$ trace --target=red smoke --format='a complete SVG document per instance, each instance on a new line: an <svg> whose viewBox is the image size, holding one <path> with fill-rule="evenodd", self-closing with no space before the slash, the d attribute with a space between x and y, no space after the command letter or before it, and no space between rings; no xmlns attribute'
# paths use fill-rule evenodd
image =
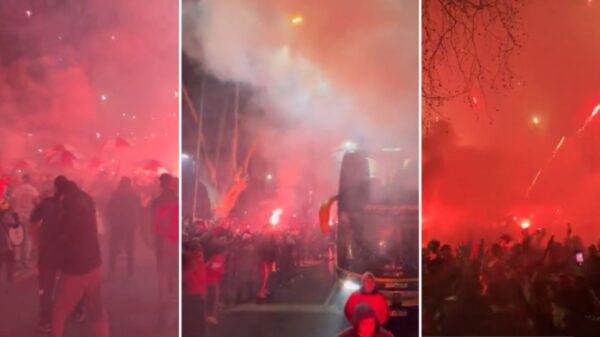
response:
<svg viewBox="0 0 600 337"><path fill-rule="evenodd" d="M583 132L577 133L600 101L600 65L598 61L600 45L593 42L600 38L597 22L600 18L600 6L588 5L584 2L552 1L526 4L523 14L524 31L528 36L523 41L522 53L513 60L517 86L511 91L497 89L484 95L485 108L456 101L442 107L446 120L435 124L432 132L423 139L423 199L426 231L425 240L434 237L458 241L487 234L496 240L497 231L505 230L498 224L507 222L517 208L521 214L536 214L537 218L530 223L534 227L547 227L561 237L566 231L566 222L572 222L574 231L595 242L600 235L600 227L595 221L600 215L594 196L600 195L600 119L592 120ZM528 195L527 191L540 167L543 171ZM553 159L549 161L562 137L566 139ZM518 231L518 222L504 229Z"/></svg>

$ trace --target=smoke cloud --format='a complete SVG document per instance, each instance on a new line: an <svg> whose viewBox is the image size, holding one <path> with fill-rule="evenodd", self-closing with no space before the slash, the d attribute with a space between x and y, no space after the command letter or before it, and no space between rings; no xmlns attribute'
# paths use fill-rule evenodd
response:
<svg viewBox="0 0 600 337"><path fill-rule="evenodd" d="M418 187L418 3L413 1L324 1L226 0L183 1L183 52L221 81L249 84L254 90L253 104L268 116L247 122L245 128L258 144L257 156L265 158L277 179L279 188L287 189L312 183L322 198L335 192L341 146L345 141L352 141L373 149L388 147L400 148L405 158L413 160L405 183L414 189Z"/></svg>
<svg viewBox="0 0 600 337"><path fill-rule="evenodd" d="M3 146L0 150L0 163L6 172L12 171L16 162L24 159L36 164L38 170L63 169L49 166L44 160L42 151L58 144L66 144L76 149L78 158L73 174L83 173L93 158L98 158L113 171L117 170L116 163L121 174L130 174L142 166L145 160L156 159L171 171L178 171L178 1L162 0L142 4L123 1L71 0L28 2L11 0L3 2L0 12L3 28L0 37L2 52L0 56L0 138ZM102 147L106 142L119 136L125 138L131 145L130 149L112 150Z"/></svg>
<svg viewBox="0 0 600 337"><path fill-rule="evenodd" d="M600 235L600 228L595 222L599 215L593 196L599 194L600 150L600 119L594 119L582 133L576 134L600 101L600 77L593 75L600 73L597 57L600 53L600 45L592 42L600 37L596 22L600 17L600 5L584 1L566 2L560 1L547 1L543 3L533 2L525 6L523 14L524 29L526 34L521 55L515 58L513 66L518 85L510 91L487 92L478 106L473 107L463 102L453 102L442 107L446 119L436 124L432 133L424 137L423 197L425 220L425 240L434 237L458 241L485 235L496 240L502 231L518 233L518 220L532 216L532 227L545 227L562 239L566 232L566 223L572 222L575 232L595 243ZM540 168L544 169L528 194L528 189ZM552 155L563 135L566 139L552 160Z"/></svg>

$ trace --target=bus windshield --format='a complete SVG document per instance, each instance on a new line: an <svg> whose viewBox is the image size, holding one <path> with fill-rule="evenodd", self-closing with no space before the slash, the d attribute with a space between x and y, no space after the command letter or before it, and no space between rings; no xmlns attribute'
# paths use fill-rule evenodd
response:
<svg viewBox="0 0 600 337"><path fill-rule="evenodd" d="M373 272L377 277L413 278L418 276L418 192L403 185L406 166L398 157L388 156L378 162L360 153L347 153L342 163L338 211L338 264L340 268L356 273Z"/></svg>

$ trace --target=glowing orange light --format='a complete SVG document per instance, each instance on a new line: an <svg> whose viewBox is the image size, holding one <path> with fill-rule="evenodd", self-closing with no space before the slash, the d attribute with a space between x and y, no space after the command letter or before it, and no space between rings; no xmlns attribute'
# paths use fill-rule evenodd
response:
<svg viewBox="0 0 600 337"><path fill-rule="evenodd" d="M300 25L303 21L303 17L301 16L293 16L291 20L292 24L296 25Z"/></svg>
<svg viewBox="0 0 600 337"><path fill-rule="evenodd" d="M521 227L522 229L526 229L530 227L530 225L531 225L529 220L527 219L526 219L521 222Z"/></svg>
<svg viewBox="0 0 600 337"><path fill-rule="evenodd" d="M532 119L532 123L536 125L539 125L540 121L539 117L535 116Z"/></svg>

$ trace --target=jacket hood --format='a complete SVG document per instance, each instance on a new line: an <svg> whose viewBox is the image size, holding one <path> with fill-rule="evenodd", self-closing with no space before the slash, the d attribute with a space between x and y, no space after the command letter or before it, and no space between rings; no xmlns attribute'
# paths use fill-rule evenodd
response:
<svg viewBox="0 0 600 337"><path fill-rule="evenodd" d="M362 275L361 280L361 287L360 289L361 293L366 293L364 287L366 280L370 279L374 281L374 283L376 279L374 275L370 272L366 272ZM377 292L377 290L375 290L372 292L373 294Z"/></svg>

